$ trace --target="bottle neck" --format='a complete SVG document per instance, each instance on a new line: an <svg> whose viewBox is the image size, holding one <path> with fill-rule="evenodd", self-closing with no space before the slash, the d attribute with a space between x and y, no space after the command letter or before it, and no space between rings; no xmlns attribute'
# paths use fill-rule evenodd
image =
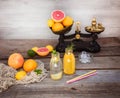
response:
<svg viewBox="0 0 120 98"><path fill-rule="evenodd" d="M60 57L60 53L58 52L54 53L56 54L53 53L51 54L52 58L56 58L59 59Z"/></svg>
<svg viewBox="0 0 120 98"><path fill-rule="evenodd" d="M67 49L66 47L65 52L67 54L72 54L73 52L73 50L71 49Z"/></svg>

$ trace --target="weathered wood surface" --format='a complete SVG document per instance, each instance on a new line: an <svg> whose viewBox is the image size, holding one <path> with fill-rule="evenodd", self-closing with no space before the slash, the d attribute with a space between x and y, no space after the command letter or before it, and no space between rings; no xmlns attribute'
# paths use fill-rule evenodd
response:
<svg viewBox="0 0 120 98"><path fill-rule="evenodd" d="M92 69L90 70L94 69L99 70L116 69L114 70L120 69L120 56L109 56L111 57L107 56L109 57L94 57L92 62L89 64L83 64L78 60L80 59L76 58L76 70L85 70ZM44 62L45 67L48 71L49 70L49 66L50 58L39 58L41 59L36 59L41 61ZM7 60L0 60L1 63L3 63L7 64ZM63 60L63 58L60 59Z"/></svg>
<svg viewBox="0 0 120 98"><path fill-rule="evenodd" d="M27 51L33 47L35 46L39 47L43 47L49 44L54 45L52 46L56 46L57 42L57 40L53 39L54 40L48 39L42 39L38 40L36 39L32 40L28 39L20 40L21 39L17 40L13 39L9 40L5 40L1 39L0 42L0 59L7 59L10 54L15 52L19 52L26 58L30 58L27 55ZM120 38L112 37L108 38L101 38L97 40L101 47L101 52L100 52L92 55L97 56L120 56ZM41 58L38 56L36 57L34 58ZM78 56L78 53L76 53L76 56ZM51 55L47 56L50 57L50 56ZM62 54L61 55L62 57Z"/></svg>
<svg viewBox="0 0 120 98"><path fill-rule="evenodd" d="M64 75L62 79L58 81L54 81L49 78L49 76L40 83L35 83L27 85L19 85L13 86L6 91L2 93L0 93L0 98L54 98L52 97L57 98L120 98L120 70L97 70L97 75L90 77L86 79L81 80L74 83L68 84L66 84L66 81L70 79L80 75L84 73L88 72L91 70L87 70L83 71L84 70L80 70L75 72L77 73L73 75Z"/></svg>
<svg viewBox="0 0 120 98"><path fill-rule="evenodd" d="M97 40L100 44L102 48L100 52L95 54L93 54L93 62L89 64L82 64L79 62L78 55L79 53L75 53L76 59L76 73L73 75L63 75L62 79L58 81L55 81L51 80L49 75L48 73L48 77L41 82L39 83L35 83L27 85L16 85L11 87L7 90L1 93L0 94L0 98L120 98L120 38L101 38ZM5 40L1 39L0 42L0 49L1 47L0 54L0 62L7 64L7 59L10 54L16 52L20 52L26 59L30 58L27 55L27 50L35 46L41 47L50 44L54 46L56 45L56 40L44 40L35 40L37 39L32 40L28 39L24 40ZM97 71L97 75L76 82L71 84L66 84L66 81L94 69L98 70ZM34 59L41 60L45 65L45 67L48 71L49 69L50 54L46 57L41 57L37 56L32 59ZM63 59L63 54L61 54L61 59Z"/></svg>

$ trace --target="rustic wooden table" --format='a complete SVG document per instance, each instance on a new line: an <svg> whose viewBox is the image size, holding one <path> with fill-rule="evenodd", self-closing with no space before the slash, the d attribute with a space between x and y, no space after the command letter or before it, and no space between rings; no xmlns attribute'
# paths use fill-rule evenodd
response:
<svg viewBox="0 0 120 98"><path fill-rule="evenodd" d="M55 81L51 80L49 76L39 83L35 83L27 85L18 85L10 87L9 89L1 93L0 94L0 98L120 98L120 38L102 38L97 41L102 45L101 52L94 54L93 53L94 59L94 61L90 64L81 64L78 59L78 53L76 53L76 73L73 75L63 75L62 79L58 81ZM7 64L7 59L10 54L14 52L21 52L24 56L27 60L27 57L26 51L35 45L38 46L47 44L46 42L41 44L41 40L0 40L1 44L0 45L1 49L0 56L0 62ZM80 75L89 71L93 70L96 69L97 71L97 75L69 84L66 84L66 81ZM49 66L50 56L44 58L36 57L33 59L38 59L45 63L45 67L48 71L49 70ZM49 44L53 44L54 46L54 40L50 41L49 40ZM63 57L62 55L61 58Z"/></svg>

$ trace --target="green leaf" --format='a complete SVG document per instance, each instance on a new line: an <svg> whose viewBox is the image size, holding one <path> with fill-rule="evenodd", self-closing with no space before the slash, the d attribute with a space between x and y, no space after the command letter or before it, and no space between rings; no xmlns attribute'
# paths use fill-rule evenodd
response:
<svg viewBox="0 0 120 98"><path fill-rule="evenodd" d="M37 75L42 73L42 70L40 69L36 69L33 71L37 73Z"/></svg>
<svg viewBox="0 0 120 98"><path fill-rule="evenodd" d="M57 51L55 50L52 51L53 54L57 54Z"/></svg>
<svg viewBox="0 0 120 98"><path fill-rule="evenodd" d="M66 49L70 49L73 50L74 44L72 43L66 47L68 48Z"/></svg>

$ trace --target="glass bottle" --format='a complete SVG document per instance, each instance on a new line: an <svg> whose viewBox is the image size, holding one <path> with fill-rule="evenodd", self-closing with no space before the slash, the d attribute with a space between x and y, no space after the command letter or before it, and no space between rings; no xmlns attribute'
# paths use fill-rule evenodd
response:
<svg viewBox="0 0 120 98"><path fill-rule="evenodd" d="M73 53L73 49L69 48L67 48L66 47L65 52L63 60L64 72L66 74L74 74L75 72L75 57Z"/></svg>
<svg viewBox="0 0 120 98"><path fill-rule="evenodd" d="M51 79L56 80L58 80L62 78L62 62L60 58L60 53L58 52L54 52L56 53L51 53L50 67L50 75Z"/></svg>

